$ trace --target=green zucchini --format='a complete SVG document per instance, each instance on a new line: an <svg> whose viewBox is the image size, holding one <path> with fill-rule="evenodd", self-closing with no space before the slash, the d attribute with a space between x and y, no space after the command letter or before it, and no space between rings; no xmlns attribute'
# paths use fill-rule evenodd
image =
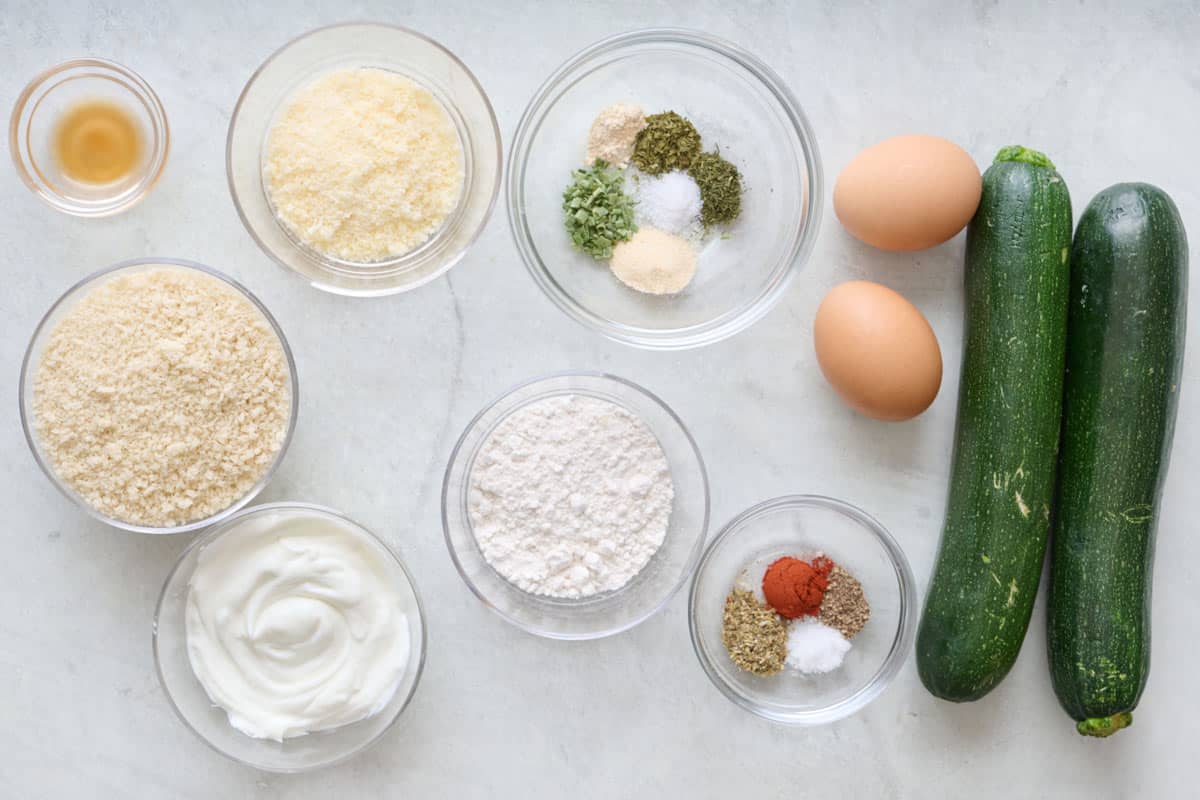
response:
<svg viewBox="0 0 1200 800"><path fill-rule="evenodd" d="M916 656L920 679L933 695L956 702L978 700L1000 682L1013 665L1027 629L1043 565L1057 462L1065 348L1072 218L1068 189L1048 158L1034 150L1003 148L983 177L982 199L968 227L965 263L965 335L954 452L941 542L918 632Z"/></svg>
<svg viewBox="0 0 1200 800"><path fill-rule="evenodd" d="M1188 247L1180 215L1171 199L1155 186L1134 183L1116 185L1096 195L1081 217L1073 242L1062 452L1051 557L1048 646L1053 686L1060 702L1084 735L1106 736L1130 724L1149 672L1151 573L1158 508L1173 435L1184 346Z"/></svg>

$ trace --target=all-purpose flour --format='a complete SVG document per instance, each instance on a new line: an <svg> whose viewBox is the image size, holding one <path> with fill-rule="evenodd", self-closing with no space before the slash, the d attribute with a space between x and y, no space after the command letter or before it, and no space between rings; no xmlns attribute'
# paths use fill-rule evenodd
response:
<svg viewBox="0 0 1200 800"><path fill-rule="evenodd" d="M578 395L563 395L537 401L515 411L498 425L478 453L470 475L468 506L470 522L485 559L504 577L526 592L562 598L580 598L621 588L643 569L665 540L674 494L668 462L656 438L641 420L615 403Z"/></svg>

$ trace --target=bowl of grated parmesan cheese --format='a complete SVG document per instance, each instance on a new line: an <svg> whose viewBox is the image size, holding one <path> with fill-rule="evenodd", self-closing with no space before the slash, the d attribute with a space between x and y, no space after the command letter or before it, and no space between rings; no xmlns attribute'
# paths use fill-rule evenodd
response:
<svg viewBox="0 0 1200 800"><path fill-rule="evenodd" d="M464 257L490 216L499 187L501 158L499 129L488 96L461 60L432 39L402 27L356 22L321 28L300 36L273 53L248 81L231 116L226 149L227 176L234 203L247 230L267 255L323 291L352 296L381 296L410 290L438 278Z"/></svg>

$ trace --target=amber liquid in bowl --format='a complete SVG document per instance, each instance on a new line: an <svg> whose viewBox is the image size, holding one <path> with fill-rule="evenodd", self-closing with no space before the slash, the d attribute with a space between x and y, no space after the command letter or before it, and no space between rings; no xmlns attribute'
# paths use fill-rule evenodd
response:
<svg viewBox="0 0 1200 800"><path fill-rule="evenodd" d="M135 170L141 159L143 144L141 132L133 115L116 103L102 100L81 102L68 109L57 124L54 135L54 153L59 166L65 176L76 181L95 184L109 183L125 177Z"/></svg>

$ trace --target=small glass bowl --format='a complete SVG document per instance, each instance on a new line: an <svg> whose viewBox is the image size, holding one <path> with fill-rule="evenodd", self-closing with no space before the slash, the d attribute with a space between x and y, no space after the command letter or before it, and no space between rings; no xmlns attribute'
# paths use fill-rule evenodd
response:
<svg viewBox="0 0 1200 800"><path fill-rule="evenodd" d="M430 38L401 27L371 23L353 23L324 27L299 36L272 54L249 79L234 109L229 127L226 151L227 176L235 207L250 234L271 259L306 278L313 287L333 293L354 296L381 296L407 291L436 279L460 261L481 232L492 211L499 186L502 154L499 128L488 97L472 73L455 55ZM265 186L262 167L267 137L279 111L295 92L330 70L360 67L380 68L404 75L430 91L443 105L458 132L464 155L464 185L458 205L431 239L409 252L386 261L358 263L322 254L300 242L274 215Z"/></svg>
<svg viewBox="0 0 1200 800"><path fill-rule="evenodd" d="M10 118L9 137L11 155L18 175L33 192L52 207L69 214L84 217L101 217L116 214L131 207L144 198L157 182L165 166L169 149L169 129L162 103L147 82L134 72L114 62L95 58L80 58L61 63L37 75L19 95ZM98 100L111 102L128 111L139 127L144 146L140 162L130 174L116 181L96 184L81 182L64 175L52 152L55 130L63 113L78 103Z"/></svg>
<svg viewBox="0 0 1200 800"><path fill-rule="evenodd" d="M815 241L821 213L822 175L816 141L800 106L780 77L756 57L732 44L703 33L672 29L647 29L604 39L569 59L536 91L518 126L510 152L506 183L509 223L520 255L539 288L570 317L614 340L649 349L675 350L711 344L737 333L762 318L782 296L795 273L806 262ZM573 249L563 224L562 197L573 170L583 165L590 122L603 107L616 102L636 103L648 114L672 109L693 120L704 138L705 150L716 148L741 170L746 188L740 219L709 236L698 256L695 279L681 294L663 297L642 294L621 284L605 265Z"/></svg>
<svg viewBox="0 0 1200 800"><path fill-rule="evenodd" d="M295 430L299 403L297 372L291 350L282 330L265 306L247 288L223 273L195 262L168 258L143 258L119 263L91 274L71 287L53 304L40 321L25 352L20 375L19 411L25 438L38 465L57 489L92 517L113 527L137 533L160 534L181 533L201 529L228 517L253 500L271 480L287 452ZM142 526L105 515L97 510L56 474L38 439L33 414L33 382L38 360L57 324L75 303L96 287L119 274L145 271L162 267L198 271L228 284L254 305L270 325L277 337L287 362L291 406L287 430L282 444L272 464L242 498L225 509L205 518L177 526L163 527Z"/></svg>
<svg viewBox="0 0 1200 800"><path fill-rule="evenodd" d="M701 454L683 423L663 401L630 381L599 373L560 373L522 383L486 407L470 422L452 452L445 476L442 494L442 516L447 546L457 569L471 592L512 625L545 638L580 640L601 638L632 628L662 609L693 572L703 547L709 521L709 488ZM581 395L615 403L641 419L656 437L668 461L675 495L667 533L663 544L640 573L621 589L577 600L541 596L523 591L499 574L484 557L475 538L467 508L471 472L478 452L499 423L523 406L552 396Z"/></svg>
<svg viewBox="0 0 1200 800"><path fill-rule="evenodd" d="M897 675L913 644L917 610L914 578L905 555L889 532L874 518L846 502L815 495L797 495L768 500L741 513L720 532L705 552L691 587L689 621L692 642L701 666L718 689L734 703L765 719L789 725L810 726L833 722L857 712L878 696ZM855 638L842 666L829 674L805 675L789 668L773 676L756 676L737 667L729 657L721 638L724 602L741 570L752 564L764 565L782 556L811 554L820 551L860 580L872 613L867 624Z"/></svg>
<svg viewBox="0 0 1200 800"><path fill-rule="evenodd" d="M375 743L398 720L414 694L424 666L426 647L426 620L414 580L397 554L377 535L337 511L317 505L295 502L277 502L245 509L198 537L182 554L163 585L153 623L153 653L160 684L179 719L208 746L224 756L257 769L275 772L299 772L321 768L345 761ZM286 739L282 742L251 738L231 726L226 712L213 704L193 671L187 649L185 616L189 583L203 549L218 538L236 534L240 525L250 519L271 514L331 517L354 528L381 553L391 566L409 616L411 645L410 658L394 698L379 713L358 722L327 731Z"/></svg>

